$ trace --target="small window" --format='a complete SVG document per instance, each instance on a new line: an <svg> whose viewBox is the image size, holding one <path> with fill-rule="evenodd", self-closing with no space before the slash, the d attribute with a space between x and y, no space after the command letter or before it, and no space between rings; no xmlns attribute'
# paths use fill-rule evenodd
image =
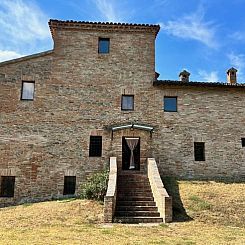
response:
<svg viewBox="0 0 245 245"><path fill-rule="evenodd" d="M122 95L121 104L121 110L134 110L134 96L132 95Z"/></svg>
<svg viewBox="0 0 245 245"><path fill-rule="evenodd" d="M13 176L2 176L1 179L1 184L0 197L14 197L15 180L15 177Z"/></svg>
<svg viewBox="0 0 245 245"><path fill-rule="evenodd" d="M177 97L169 97L165 96L164 99L164 111L167 112L177 112Z"/></svg>
<svg viewBox="0 0 245 245"><path fill-rule="evenodd" d="M89 153L89 157L101 157L102 155L102 136L90 136L90 140Z"/></svg>
<svg viewBox="0 0 245 245"><path fill-rule="evenodd" d="M104 54L109 53L110 39L108 38L99 38L98 53L100 53Z"/></svg>
<svg viewBox="0 0 245 245"><path fill-rule="evenodd" d="M241 138L242 147L245 147L245 138Z"/></svg>
<svg viewBox="0 0 245 245"><path fill-rule="evenodd" d="M65 176L64 179L64 188L63 195L73 195L75 194L76 184L76 176Z"/></svg>
<svg viewBox="0 0 245 245"><path fill-rule="evenodd" d="M205 143L203 142L194 142L194 149L195 161L205 161Z"/></svg>
<svg viewBox="0 0 245 245"><path fill-rule="evenodd" d="M23 81L22 84L21 99L22 100L33 100L34 98L34 91L35 83L34 81L30 82L29 81L27 82Z"/></svg>

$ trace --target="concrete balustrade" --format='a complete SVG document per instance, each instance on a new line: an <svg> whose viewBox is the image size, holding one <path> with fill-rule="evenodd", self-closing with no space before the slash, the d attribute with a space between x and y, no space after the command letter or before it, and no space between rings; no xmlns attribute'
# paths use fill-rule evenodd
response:
<svg viewBox="0 0 245 245"><path fill-rule="evenodd" d="M156 162L154 158L148 158L147 161L147 173L150 183L154 199L158 208L158 210L162 218L164 223L171 222L172 220L172 199L168 194L162 182L158 169Z"/></svg>
<svg viewBox="0 0 245 245"><path fill-rule="evenodd" d="M117 186L117 161L116 157L110 157L110 167L109 178L106 196L105 195L104 202L104 222L107 223L111 223L113 222L113 218L115 211L116 202Z"/></svg>

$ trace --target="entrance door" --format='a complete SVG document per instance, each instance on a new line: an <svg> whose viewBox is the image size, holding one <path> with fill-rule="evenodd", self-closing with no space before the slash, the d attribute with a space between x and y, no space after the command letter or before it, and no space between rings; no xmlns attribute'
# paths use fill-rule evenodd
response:
<svg viewBox="0 0 245 245"><path fill-rule="evenodd" d="M131 151L127 143L126 138L138 138L138 142L136 146L133 151L134 163L135 168L131 169L134 170L140 170L140 138L138 137L122 137L122 169L125 170L129 170L130 169L130 165Z"/></svg>

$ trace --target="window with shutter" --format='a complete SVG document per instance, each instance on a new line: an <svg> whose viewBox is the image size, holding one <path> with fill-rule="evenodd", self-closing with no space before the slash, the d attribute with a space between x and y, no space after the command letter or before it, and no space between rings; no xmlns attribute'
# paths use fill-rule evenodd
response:
<svg viewBox="0 0 245 245"><path fill-rule="evenodd" d="M1 178L1 182L0 197L14 197L15 181L15 177L13 176L2 176Z"/></svg>
<svg viewBox="0 0 245 245"><path fill-rule="evenodd" d="M76 184L76 176L65 176L64 179L64 188L63 195L73 195L75 194Z"/></svg>
<svg viewBox="0 0 245 245"><path fill-rule="evenodd" d="M89 157L101 157L102 155L102 136L90 136L89 154Z"/></svg>
<svg viewBox="0 0 245 245"><path fill-rule="evenodd" d="M194 151L195 161L205 161L205 143L203 142L194 142Z"/></svg>

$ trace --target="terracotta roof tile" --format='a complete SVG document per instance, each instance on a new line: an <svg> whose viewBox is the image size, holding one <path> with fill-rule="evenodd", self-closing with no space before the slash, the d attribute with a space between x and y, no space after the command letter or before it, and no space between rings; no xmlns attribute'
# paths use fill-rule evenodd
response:
<svg viewBox="0 0 245 245"><path fill-rule="evenodd" d="M193 81L187 82L183 82L175 80L155 80L153 83L154 86L164 85L165 86L174 86L191 87L189 86L198 87L219 87L236 88L244 88L245 90L245 84L243 83L238 83L234 84L218 82L199 82Z"/></svg>
<svg viewBox="0 0 245 245"><path fill-rule="evenodd" d="M155 37L157 35L160 29L160 25L148 24L143 24L123 23L103 22L95 22L83 21L65 20L67 21L62 20L50 19L49 22L49 26L53 37L54 35L54 30L57 28L82 29L86 30L87 29L94 29L106 31L128 31L130 32L135 31L139 31L150 32L155 33Z"/></svg>

